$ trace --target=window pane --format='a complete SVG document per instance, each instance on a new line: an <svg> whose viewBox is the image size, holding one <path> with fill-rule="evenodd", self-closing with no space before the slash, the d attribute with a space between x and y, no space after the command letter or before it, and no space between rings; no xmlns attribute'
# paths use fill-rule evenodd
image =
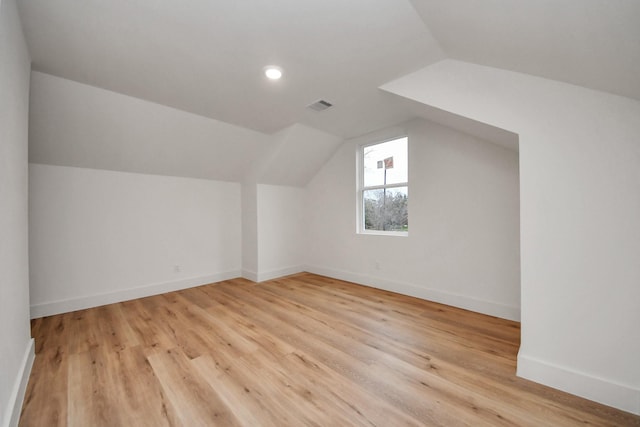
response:
<svg viewBox="0 0 640 427"><path fill-rule="evenodd" d="M365 190L363 194L364 230L393 231L408 231L408 187L396 187L398 188L387 189Z"/></svg>
<svg viewBox="0 0 640 427"><path fill-rule="evenodd" d="M364 186L367 187L408 182L408 168L407 137L402 138L378 144L363 147L364 181Z"/></svg>

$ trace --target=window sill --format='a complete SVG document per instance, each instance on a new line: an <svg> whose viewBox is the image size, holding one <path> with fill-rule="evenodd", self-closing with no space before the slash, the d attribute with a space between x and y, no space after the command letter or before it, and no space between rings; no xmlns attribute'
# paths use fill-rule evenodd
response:
<svg viewBox="0 0 640 427"><path fill-rule="evenodd" d="M362 230L357 233L357 234L361 235L376 236L382 236L403 237L408 237L409 234L408 231L390 231L368 230Z"/></svg>

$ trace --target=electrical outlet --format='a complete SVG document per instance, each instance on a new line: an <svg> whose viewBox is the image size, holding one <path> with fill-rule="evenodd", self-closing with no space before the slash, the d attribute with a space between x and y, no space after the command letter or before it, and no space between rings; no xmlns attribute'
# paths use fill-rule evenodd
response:
<svg viewBox="0 0 640 427"><path fill-rule="evenodd" d="M174 265L174 272L177 273L181 272L181 266L179 265Z"/></svg>

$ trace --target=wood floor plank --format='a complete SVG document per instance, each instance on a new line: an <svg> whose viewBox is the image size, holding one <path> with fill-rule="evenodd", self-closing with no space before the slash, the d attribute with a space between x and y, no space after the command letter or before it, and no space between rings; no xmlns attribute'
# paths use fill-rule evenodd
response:
<svg viewBox="0 0 640 427"><path fill-rule="evenodd" d="M168 426L179 425L171 404L164 394L141 348L135 347L113 350L108 347L97 348L73 355L69 358L69 410L68 425L112 426L116 425L157 426Z"/></svg>
<svg viewBox="0 0 640 427"><path fill-rule="evenodd" d="M229 324L215 311L211 313L196 305L190 305L187 300L180 301L181 296L177 295L179 299L173 304L182 322L191 326L197 326L197 330L202 331L208 338L217 341L218 345L226 346L227 350L241 355L255 351L258 347L255 342L243 336L237 329L236 325L233 327Z"/></svg>
<svg viewBox="0 0 640 427"><path fill-rule="evenodd" d="M36 341L36 356L21 415L20 426L354 426L640 426L640 417L564 393L514 376L520 335L518 323L316 275L304 273L257 284L241 278L112 305L32 320L32 334Z"/></svg>
<svg viewBox="0 0 640 427"><path fill-rule="evenodd" d="M379 426L389 425L400 426L419 426L423 424L397 408L354 382L344 381L343 377L325 366L312 356L298 351L287 355L290 365L294 367L296 372L300 372L306 377L314 378L320 388L325 390L336 400L349 407L360 417L367 421L370 425Z"/></svg>
<svg viewBox="0 0 640 427"><path fill-rule="evenodd" d="M181 425L170 400L161 388L160 383L147 359L143 347L135 346L117 352L116 365L113 370L111 390L116 397L117 407L113 409L119 412L123 425L132 426L141 426L156 427Z"/></svg>
<svg viewBox="0 0 640 427"><path fill-rule="evenodd" d="M208 352L211 346L216 344L210 343L207 335L190 326L178 312L177 308L173 304L168 304L160 307L153 310L153 320L157 327L167 335L174 344L173 348L178 347L190 360ZM166 348L165 351L172 348Z"/></svg>
<svg viewBox="0 0 640 427"><path fill-rule="evenodd" d="M217 426L232 427L241 425L233 414L220 398L213 388L189 365L189 358L178 348L164 352L151 355L148 359L153 370L160 383L165 395L169 398L183 426Z"/></svg>
<svg viewBox="0 0 640 427"><path fill-rule="evenodd" d="M68 425L72 427L80 427L89 425L97 427L105 427L117 425L123 425L117 403L117 396L111 379L115 374L115 364L107 349L96 346L86 351L69 355L68 362Z"/></svg>
<svg viewBox="0 0 640 427"><path fill-rule="evenodd" d="M69 333L70 323L73 316L72 312L48 318L34 319L32 322L32 335L36 342L35 345L35 353L38 354L44 349L48 349L52 347L58 347L63 344L66 350L67 334ZM51 341L51 345L47 344Z"/></svg>
<svg viewBox="0 0 640 427"><path fill-rule="evenodd" d="M121 309L121 305L113 304L104 306L98 307L90 311L89 315L95 319L94 323L97 327L97 334L100 341L98 345L107 346L116 351L123 350L128 347L139 345L139 342L129 323L125 319Z"/></svg>
<svg viewBox="0 0 640 427"><path fill-rule="evenodd" d="M154 316L140 300L134 300L121 303L120 306L126 321L129 325L132 332L135 336L138 343L142 346L148 354L155 351L165 351L176 346L175 342L158 323L157 319Z"/></svg>
<svg viewBox="0 0 640 427"><path fill-rule="evenodd" d="M279 407L272 402L268 392L252 377L248 378L244 370L236 368L234 361L224 368L208 354L195 359L191 362L199 374L213 389L222 390L220 397L238 420L244 425L261 425L267 427L278 427L282 425L293 425L295 419L289 415L288 411Z"/></svg>
<svg viewBox="0 0 640 427"><path fill-rule="evenodd" d="M34 361L32 372L24 399L20 424L26 426L42 426L61 427L67 425L67 410L68 388L67 378L68 374L68 355L66 346L61 344L43 349L39 351Z"/></svg>
<svg viewBox="0 0 640 427"><path fill-rule="evenodd" d="M98 320L96 310L81 310L70 313L69 330L68 334L69 336L68 342L69 354L75 354L88 351L99 346L99 340L104 338L99 336L99 330L97 326ZM50 318L55 318L55 315Z"/></svg>

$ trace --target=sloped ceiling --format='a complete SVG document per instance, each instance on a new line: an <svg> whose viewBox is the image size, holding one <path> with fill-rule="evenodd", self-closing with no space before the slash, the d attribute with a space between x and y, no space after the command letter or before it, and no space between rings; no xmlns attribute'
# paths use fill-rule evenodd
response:
<svg viewBox="0 0 640 427"><path fill-rule="evenodd" d="M416 10L439 43L448 57L478 64L534 75L633 98L640 99L640 0L538 0L524 1L502 0L411 0Z"/></svg>
<svg viewBox="0 0 640 427"><path fill-rule="evenodd" d="M301 186L305 186L317 173L335 151L342 141L339 137L299 124L295 124L273 135L273 141L267 152L262 155L256 168L257 182L276 185L290 185L294 182Z"/></svg>
<svg viewBox="0 0 640 427"><path fill-rule="evenodd" d="M377 86L443 58L442 52L409 2L404 0L334 0L312 1L288 0L191 0L187 2L143 0L19 0L19 6L35 70L162 104L266 133L272 133L298 122L340 136L351 136L409 118L410 112L401 111L402 105L381 95ZM266 81L262 67L276 63L284 69L284 78L277 82ZM321 97L335 104L333 109L320 113L304 108Z"/></svg>
<svg viewBox="0 0 640 427"><path fill-rule="evenodd" d="M29 134L29 160L33 163L152 174L189 177L240 182L258 159L264 157L273 144L270 136L238 126L188 113L157 104L38 72L33 72L31 78L31 92ZM289 185L298 185L294 179Z"/></svg>
<svg viewBox="0 0 640 427"><path fill-rule="evenodd" d="M261 179L291 185L304 185L320 159L328 158L338 140L358 136L421 116L464 131L496 135L512 146L513 135L477 126L464 118L413 103L378 89L386 83L447 58L526 73L640 99L640 0L334 0L312 1L288 0L192 0L188 2L144 0L17 0L34 70L214 119L216 123L202 124L208 131L185 143L176 131L175 138L165 138L163 163L156 161L156 146L149 140L144 148L137 138L101 139L71 143L69 138L51 139L56 133L67 134L49 112L37 123L51 125L45 133L36 129L37 143L31 144L31 159L92 168L97 160L110 163L99 167L127 170L138 169L128 153L137 148L141 171L232 180L248 173L265 152L273 155L271 170L261 165ZM237 128L229 133L238 136L238 141L213 136L222 126L220 121L256 132L250 138ZM284 78L277 82L267 81L262 74L264 65L276 64L284 68ZM208 152L225 151L227 162L216 168L207 166ZM335 107L318 114L305 106L321 98L330 101ZM298 172L287 174L277 168L289 160ZM184 148L191 143L196 153Z"/></svg>

